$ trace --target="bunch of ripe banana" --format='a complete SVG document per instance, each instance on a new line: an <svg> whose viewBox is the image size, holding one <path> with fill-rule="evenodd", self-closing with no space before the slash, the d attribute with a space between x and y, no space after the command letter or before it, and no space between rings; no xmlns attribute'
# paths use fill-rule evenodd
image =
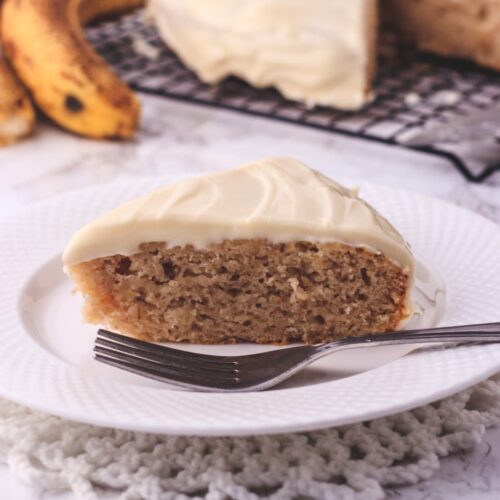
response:
<svg viewBox="0 0 500 500"><path fill-rule="evenodd" d="M0 0L0 37L2 49L0 53L0 145L12 143L29 134L34 128L36 115L32 101L45 114L61 126L75 133L94 138L128 139L132 137L139 123L140 106L134 94L112 71L103 59L97 55L86 39L82 26L97 19L112 17L144 5L144 0Z"/></svg>

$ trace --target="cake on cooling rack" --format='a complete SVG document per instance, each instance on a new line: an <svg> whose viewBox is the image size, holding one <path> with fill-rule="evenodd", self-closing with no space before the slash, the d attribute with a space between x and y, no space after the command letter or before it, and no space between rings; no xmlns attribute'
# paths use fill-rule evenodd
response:
<svg viewBox="0 0 500 500"><path fill-rule="evenodd" d="M346 109L357 109L371 99L370 86L374 68L377 0L150 0L148 6L160 34L170 48L174 50L187 66L194 70L203 82L214 83L230 75L235 75L258 87L275 86L286 98L305 102L311 105L323 105Z"/></svg>
<svg viewBox="0 0 500 500"><path fill-rule="evenodd" d="M268 343L329 341L336 338L397 329L411 312L410 295L414 271L414 259L404 240L392 225L358 195L297 161L284 158L270 158L230 170L189 179L160 189L120 206L98 218L77 232L68 244L63 257L66 270L84 297L84 319L136 337L156 341L184 341L200 343L226 343L242 341Z"/></svg>
<svg viewBox="0 0 500 500"><path fill-rule="evenodd" d="M371 83L376 65L378 16L385 18L402 37L420 49L442 55L466 58L500 71L500 0L351 0L149 0L149 10L161 36L167 44L204 82L215 83L230 75L240 77L256 87L275 87L288 99L304 102L309 106L321 105L350 110L359 109L372 99Z"/></svg>

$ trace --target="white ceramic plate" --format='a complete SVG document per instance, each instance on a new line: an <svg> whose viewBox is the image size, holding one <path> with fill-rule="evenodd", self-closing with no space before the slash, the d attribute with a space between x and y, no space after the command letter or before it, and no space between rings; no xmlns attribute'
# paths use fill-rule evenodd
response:
<svg viewBox="0 0 500 500"><path fill-rule="evenodd" d="M60 253L71 234L87 221L106 210L165 182L156 179L116 183L69 194L36 206L0 223L0 357L0 395L43 411L84 422L133 430L192 435L237 435L297 431L351 423L411 408L445 396L486 378L500 368L500 345L491 345L420 351L401 357L409 351L398 347L373 350L353 351L324 359L281 386L265 392L230 394L203 393L181 390L93 362L91 353L96 327L82 324L79 316L80 298L70 293L72 286L61 271ZM432 199L393 189L363 185L362 194L394 223L410 242L415 252L429 268L438 270L446 285L447 305L444 311L431 307L424 315L424 324L435 321L439 312L443 313L441 324L463 324L495 321L500 319L499 295L500 291L500 227L466 210ZM189 348L220 353L237 354L265 349L259 346L237 345Z"/></svg>

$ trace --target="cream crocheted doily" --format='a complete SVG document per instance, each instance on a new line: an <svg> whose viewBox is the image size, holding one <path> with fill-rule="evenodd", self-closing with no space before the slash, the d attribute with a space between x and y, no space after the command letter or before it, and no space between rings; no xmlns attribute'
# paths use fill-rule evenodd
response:
<svg viewBox="0 0 500 500"><path fill-rule="evenodd" d="M430 478L439 467L440 458L471 447L481 440L486 428L500 422L500 375L447 399L396 415L340 428L294 434L241 438L208 438L164 436L93 427L36 412L0 399L0 457L19 478L49 490L71 489L78 499L97 500L104 489L112 489L121 500L199 499L286 500L295 498L367 500L383 499L385 487L414 483Z"/></svg>

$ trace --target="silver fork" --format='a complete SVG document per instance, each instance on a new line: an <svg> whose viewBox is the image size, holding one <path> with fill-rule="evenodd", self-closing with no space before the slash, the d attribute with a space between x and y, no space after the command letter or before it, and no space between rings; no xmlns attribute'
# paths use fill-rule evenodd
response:
<svg viewBox="0 0 500 500"><path fill-rule="evenodd" d="M95 342L94 353L96 360L146 377L186 388L215 392L239 392L263 390L278 384L313 362L326 355L342 350L360 347L425 343L448 343L455 344L471 342L476 343L500 342L500 322L484 324L403 331L381 334L346 338L327 343L315 345L305 345L241 356L218 356L194 353L142 341L100 329Z"/></svg>

